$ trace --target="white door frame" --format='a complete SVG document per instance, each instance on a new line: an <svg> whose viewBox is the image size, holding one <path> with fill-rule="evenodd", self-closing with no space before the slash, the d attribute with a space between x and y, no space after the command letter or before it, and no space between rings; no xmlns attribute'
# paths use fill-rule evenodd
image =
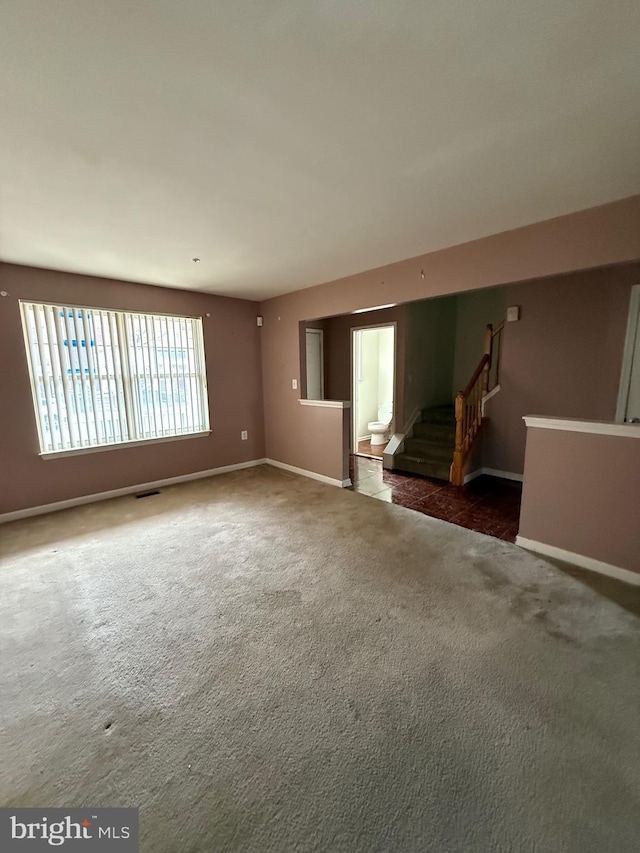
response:
<svg viewBox="0 0 640 853"><path fill-rule="evenodd" d="M320 378L321 396L319 399L325 400L324 363L324 333L322 329L312 328L307 328L305 336L305 362L306 376L305 378L307 387L306 390L306 396L309 400L308 385L308 375L307 352L306 348L307 336L311 333L319 336L320 362Z"/></svg>
<svg viewBox="0 0 640 853"><path fill-rule="evenodd" d="M631 294L621 374L615 418L616 422L624 422L630 390L630 384L637 330L640 319L640 284L632 287Z"/></svg>
<svg viewBox="0 0 640 853"><path fill-rule="evenodd" d="M397 341L397 320L386 323L377 323L369 325L358 326L350 328L351 341L350 352L351 400L351 452L355 454L357 450L357 416L356 385L357 381L356 372L357 361L356 344L356 333L360 331L382 329L392 327L394 332L393 353L393 409L391 425L391 432L395 430L397 389L396 383Z"/></svg>

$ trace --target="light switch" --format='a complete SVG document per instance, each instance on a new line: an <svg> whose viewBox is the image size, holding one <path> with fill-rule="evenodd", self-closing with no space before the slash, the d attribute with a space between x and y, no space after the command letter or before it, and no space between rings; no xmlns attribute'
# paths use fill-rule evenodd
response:
<svg viewBox="0 0 640 853"><path fill-rule="evenodd" d="M292 388L293 390L297 390L298 386L298 382L297 379L292 379Z"/></svg>
<svg viewBox="0 0 640 853"><path fill-rule="evenodd" d="M242 431L241 432L241 440L248 440L248 431L244 430Z"/></svg>
<svg viewBox="0 0 640 853"><path fill-rule="evenodd" d="M511 306L507 308L507 313L506 318L508 322L512 322L520 320L520 306Z"/></svg>

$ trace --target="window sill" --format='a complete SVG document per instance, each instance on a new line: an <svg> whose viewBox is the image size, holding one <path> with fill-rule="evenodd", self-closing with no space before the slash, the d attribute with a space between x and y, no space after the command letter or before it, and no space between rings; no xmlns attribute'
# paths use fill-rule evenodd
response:
<svg viewBox="0 0 640 853"><path fill-rule="evenodd" d="M208 437L211 433L211 429L200 432L146 439L122 442L89 447L58 451L40 452L40 457L45 460L95 453L133 447L137 447L179 440Z"/></svg>

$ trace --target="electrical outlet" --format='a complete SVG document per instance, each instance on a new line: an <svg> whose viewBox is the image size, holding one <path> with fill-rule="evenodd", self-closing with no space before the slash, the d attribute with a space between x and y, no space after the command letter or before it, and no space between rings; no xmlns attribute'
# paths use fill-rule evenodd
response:
<svg viewBox="0 0 640 853"><path fill-rule="evenodd" d="M248 431L244 430L242 431L241 432L241 440L248 440Z"/></svg>
<svg viewBox="0 0 640 853"><path fill-rule="evenodd" d="M297 390L298 386L298 382L297 379L292 379L292 388L293 390Z"/></svg>

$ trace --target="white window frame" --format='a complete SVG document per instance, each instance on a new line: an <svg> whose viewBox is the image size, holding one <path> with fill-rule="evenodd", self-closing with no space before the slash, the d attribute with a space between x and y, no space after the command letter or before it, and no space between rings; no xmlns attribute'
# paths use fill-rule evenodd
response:
<svg viewBox="0 0 640 853"><path fill-rule="evenodd" d="M209 436L210 428L203 327L202 318L154 312L137 312L19 299L25 346L41 457L45 459L183 439ZM51 422L51 415L64 418L64 427L59 426L55 437Z"/></svg>

